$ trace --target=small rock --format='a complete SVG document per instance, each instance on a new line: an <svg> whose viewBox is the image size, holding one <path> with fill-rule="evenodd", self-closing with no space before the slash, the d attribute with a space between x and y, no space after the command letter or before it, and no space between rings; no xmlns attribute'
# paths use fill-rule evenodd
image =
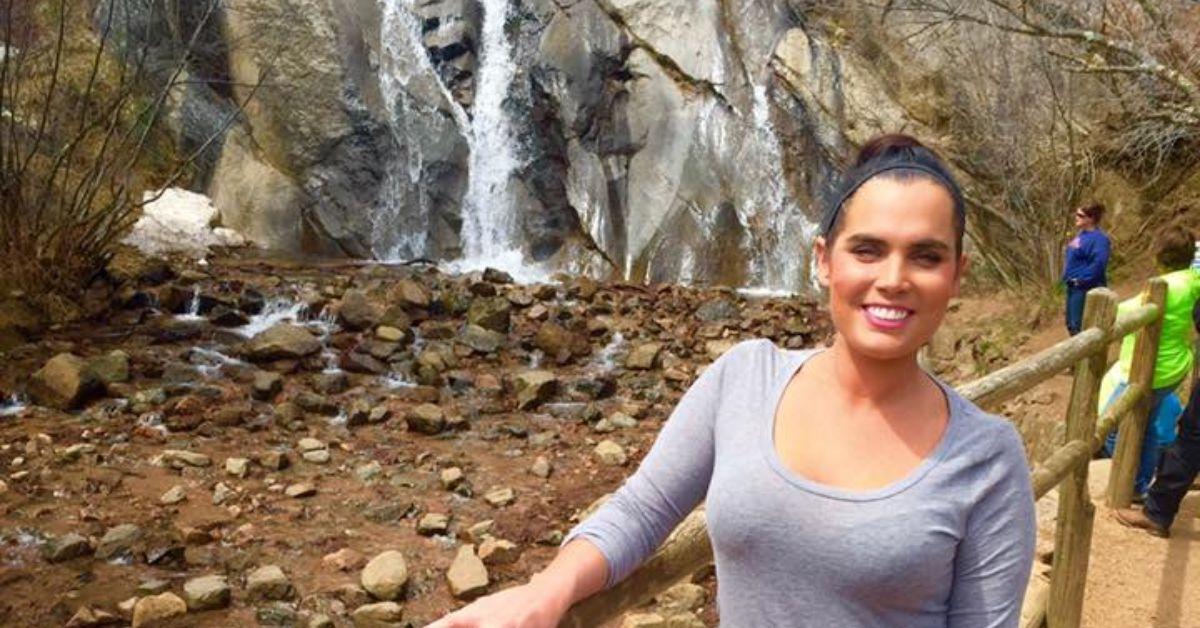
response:
<svg viewBox="0 0 1200 628"><path fill-rule="evenodd" d="M459 548L457 555L447 573L447 579L452 595L460 600L468 600L479 596L485 591L489 583L489 576L485 565L476 555L473 548L469 545L464 545Z"/></svg>
<svg viewBox="0 0 1200 628"><path fill-rule="evenodd" d="M483 541L479 546L478 554L480 558L485 565L506 565L511 564L517 561L521 555L521 551L517 545L509 541L500 539L488 538Z"/></svg>
<svg viewBox="0 0 1200 628"><path fill-rule="evenodd" d="M226 473L232 476L240 478L245 478L248 474L250 461L246 458L227 458L224 467Z"/></svg>
<svg viewBox="0 0 1200 628"><path fill-rule="evenodd" d="M56 563L91 554L92 548L87 538L75 533L68 533L50 540L43 548L43 554L48 562Z"/></svg>
<svg viewBox="0 0 1200 628"><path fill-rule="evenodd" d="M419 534L426 536L431 536L437 534L445 534L449 528L449 516L444 514L436 513L428 513L422 517L418 523L417 530Z"/></svg>
<svg viewBox="0 0 1200 628"><path fill-rule="evenodd" d="M84 606L77 611L66 624L66 628L90 628L121 623L121 619L114 615L105 611Z"/></svg>
<svg viewBox="0 0 1200 628"><path fill-rule="evenodd" d="M530 472L537 477L545 479L551 475L552 471L552 466L550 461L544 456L538 456L530 468Z"/></svg>
<svg viewBox="0 0 1200 628"><path fill-rule="evenodd" d="M302 458L306 461L315 464L326 464L330 462L331 458L330 452L326 449L318 449L314 450L306 451L302 454Z"/></svg>
<svg viewBox="0 0 1200 628"><path fill-rule="evenodd" d="M382 473L383 469L379 462L375 461L360 465L355 468L355 475L364 483L372 481Z"/></svg>
<svg viewBox="0 0 1200 628"><path fill-rule="evenodd" d="M625 365L627 369L644 370L648 370L654 368L662 348L662 343L651 342L642 344L637 346L630 352L626 358Z"/></svg>
<svg viewBox="0 0 1200 628"><path fill-rule="evenodd" d="M282 600L292 597L294 590L291 583L280 567L273 565L265 565L252 572L247 576L246 585L248 593L254 597L271 600Z"/></svg>
<svg viewBox="0 0 1200 628"><path fill-rule="evenodd" d="M175 485L161 496L159 501L163 505L174 505L184 501L187 497L185 488L181 485Z"/></svg>
<svg viewBox="0 0 1200 628"><path fill-rule="evenodd" d="M335 552L325 555L322 560L323 564L334 569L341 571L350 571L361 568L366 562L366 557L352 549L344 548Z"/></svg>
<svg viewBox="0 0 1200 628"><path fill-rule="evenodd" d="M307 452L317 450L323 450L327 449L327 445L323 442L314 438L306 437L297 442L297 449L302 452Z"/></svg>
<svg viewBox="0 0 1200 628"><path fill-rule="evenodd" d="M178 596L169 592L142 598L137 601L133 609L132 624L133 628L146 628L164 626L168 625L173 618L184 616L188 610L186 602Z"/></svg>
<svg viewBox="0 0 1200 628"><path fill-rule="evenodd" d="M368 297L364 292L357 290L346 291L343 296L338 311L339 321L349 330L356 331L370 328L378 323L383 314L382 308Z"/></svg>
<svg viewBox="0 0 1200 628"><path fill-rule="evenodd" d="M329 616L322 613L318 613L311 616L306 624L305 628L335 628L335 625L333 621Z"/></svg>
<svg viewBox="0 0 1200 628"><path fill-rule="evenodd" d="M407 335L404 331L396 327L388 325L382 325L375 329L375 337L385 342L399 343L405 340Z"/></svg>
<svg viewBox="0 0 1200 628"><path fill-rule="evenodd" d="M447 490L453 490L463 482L465 478L464 474L461 468L457 467L450 467L440 471L440 480L443 488Z"/></svg>
<svg viewBox="0 0 1200 628"><path fill-rule="evenodd" d="M132 524L122 524L108 529L97 546L95 553L96 559L107 560L130 552L134 544L142 538L143 533L141 528Z"/></svg>
<svg viewBox="0 0 1200 628"><path fill-rule="evenodd" d="M493 331L474 324L466 326L458 338L458 342L478 353L485 354L494 353L504 346L507 339L505 334Z"/></svg>
<svg viewBox="0 0 1200 628"><path fill-rule="evenodd" d="M494 528L495 524L494 520L489 519L477 523L471 526L467 530L467 536L473 543L478 543L490 537Z"/></svg>
<svg viewBox="0 0 1200 628"><path fill-rule="evenodd" d="M483 497L486 502L495 507L501 507L509 505L514 502L516 497L513 489L509 487L498 487L487 492Z"/></svg>
<svg viewBox="0 0 1200 628"><path fill-rule="evenodd" d="M395 299L399 300L403 305L421 309L425 309L429 307L431 300L430 294L423 285L411 279L402 279L392 290L390 296Z"/></svg>
<svg viewBox="0 0 1200 628"><path fill-rule="evenodd" d="M408 579L407 565L402 553L394 550L388 550L374 557L364 568L361 575L361 582L363 587L376 598L382 600L393 600L398 598Z"/></svg>
<svg viewBox="0 0 1200 628"><path fill-rule="evenodd" d="M409 429L424 434L433 435L442 431L446 425L445 415L440 407L433 404L421 404L410 410L405 419Z"/></svg>
<svg viewBox="0 0 1200 628"><path fill-rule="evenodd" d="M168 581L155 578L144 580L138 585L137 594L143 596L157 595L169 590L170 584Z"/></svg>
<svg viewBox="0 0 1200 628"><path fill-rule="evenodd" d="M518 409L527 410L549 400L558 391L558 378L550 371L534 370L519 374L515 377L514 382L518 398Z"/></svg>
<svg viewBox="0 0 1200 628"><path fill-rule="evenodd" d="M184 450L165 450L161 453L163 462L172 467L178 469L185 467L209 467L212 463L211 458L201 453Z"/></svg>
<svg viewBox="0 0 1200 628"><path fill-rule="evenodd" d="M400 628L404 625L402 622L403 614L401 605L388 601L361 606L353 611L352 618L355 628Z"/></svg>
<svg viewBox="0 0 1200 628"><path fill-rule="evenodd" d="M289 467L290 461L286 453L277 451L268 451L257 456L257 463L269 471L279 471Z"/></svg>
<svg viewBox="0 0 1200 628"><path fill-rule="evenodd" d="M611 440L604 440L597 445L594 450L594 455L601 463L612 466L623 466L628 460L627 455L623 447Z"/></svg>
<svg viewBox="0 0 1200 628"><path fill-rule="evenodd" d="M252 397L257 400L264 401L270 401L282 390L283 384L283 377L278 373L267 371L257 371L254 376L252 392Z"/></svg>
<svg viewBox="0 0 1200 628"><path fill-rule="evenodd" d="M299 482L301 483L290 484L285 490L286 495L293 498L300 498L309 497L316 494L317 491L315 486L309 482Z"/></svg>
<svg viewBox="0 0 1200 628"><path fill-rule="evenodd" d="M226 578L220 575L209 575L191 579L184 583L184 599L189 611L200 611L220 609L229 605L231 598L231 590Z"/></svg>
<svg viewBox="0 0 1200 628"><path fill-rule="evenodd" d="M225 503L236 496L236 492L227 485L220 481L213 489L212 503L215 505L221 505Z"/></svg>

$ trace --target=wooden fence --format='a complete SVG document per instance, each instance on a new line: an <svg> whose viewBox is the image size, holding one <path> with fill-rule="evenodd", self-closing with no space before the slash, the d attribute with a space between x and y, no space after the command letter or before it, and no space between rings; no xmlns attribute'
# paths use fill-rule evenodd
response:
<svg viewBox="0 0 1200 628"><path fill-rule="evenodd" d="M1140 306L1117 316L1117 296L1108 289L1094 289L1087 296L1084 317L1084 331L1041 352L959 388L960 394L989 411L1070 367L1074 367L1074 380L1066 416L1065 443L1033 470L1031 478L1036 500L1060 486L1056 535L1049 589L1046 594L1026 596L1022 627L1066 628L1079 626L1088 567L1094 510L1088 491L1088 463L1114 429L1132 437L1119 437L1106 497L1109 507L1124 508L1130 504L1144 430L1152 401L1151 390L1167 284L1158 278L1150 281ZM653 557L621 583L574 606L559 626L581 628L598 626L652 600L658 594L711 563L713 556L702 507L687 516ZM1137 335L1128 385L1099 418L1097 412L1100 383L1106 370L1110 345L1135 331Z"/></svg>

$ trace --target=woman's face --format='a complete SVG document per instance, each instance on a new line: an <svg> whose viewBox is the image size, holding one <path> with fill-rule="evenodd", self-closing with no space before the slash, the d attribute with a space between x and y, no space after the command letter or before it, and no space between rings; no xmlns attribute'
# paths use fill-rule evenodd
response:
<svg viewBox="0 0 1200 628"><path fill-rule="evenodd" d="M961 278L966 268L966 257L955 252L956 235L952 197L944 187L922 178L903 181L879 177L864 183L843 208L842 227L831 246L819 237L814 248L820 282L829 290L832 322L850 350L882 361L910 357L932 336L944 316L950 299L958 294Z"/></svg>
<svg viewBox="0 0 1200 628"><path fill-rule="evenodd" d="M1081 209L1076 209L1074 212L1075 225L1077 229L1085 230L1094 228L1095 222Z"/></svg>

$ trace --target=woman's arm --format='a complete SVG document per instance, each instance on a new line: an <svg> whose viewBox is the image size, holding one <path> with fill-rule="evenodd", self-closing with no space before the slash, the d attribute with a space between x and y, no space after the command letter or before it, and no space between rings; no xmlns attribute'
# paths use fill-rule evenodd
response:
<svg viewBox="0 0 1200 628"><path fill-rule="evenodd" d="M948 628L1014 628L1018 625L1023 598L1030 577L1036 537L1036 515L1030 476L1019 436L1013 426L1005 426L1000 453L989 464L995 466L996 473L970 512L965 536L960 542L955 561L955 572L948 613Z"/></svg>

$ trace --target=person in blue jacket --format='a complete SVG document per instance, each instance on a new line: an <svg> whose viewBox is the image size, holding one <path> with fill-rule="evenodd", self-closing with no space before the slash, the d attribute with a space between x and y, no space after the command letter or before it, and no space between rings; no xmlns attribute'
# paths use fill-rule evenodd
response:
<svg viewBox="0 0 1200 628"><path fill-rule="evenodd" d="M1086 294L1090 289L1106 285L1106 268L1109 260L1111 245L1108 235L1099 228L1105 209L1099 202L1077 208L1074 214L1075 222L1078 232L1067 245L1062 280L1066 287L1066 325L1071 336L1080 332Z"/></svg>

